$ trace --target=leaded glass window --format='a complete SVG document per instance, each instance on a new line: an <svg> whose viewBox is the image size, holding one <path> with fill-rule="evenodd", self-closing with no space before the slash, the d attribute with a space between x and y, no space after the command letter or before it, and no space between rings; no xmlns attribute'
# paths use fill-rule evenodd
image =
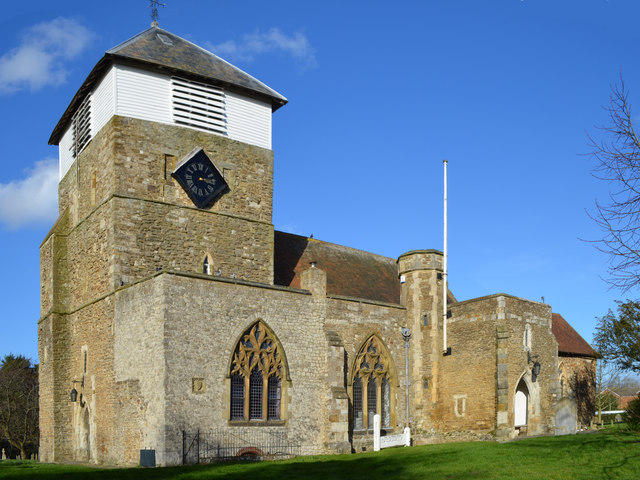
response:
<svg viewBox="0 0 640 480"><path fill-rule="evenodd" d="M373 430L373 418L377 411L377 384L376 380L373 376L369 378L367 389L367 400L368 422L368 428Z"/></svg>
<svg viewBox="0 0 640 480"><path fill-rule="evenodd" d="M362 387L362 381L358 375L354 380L353 385L353 401L354 423L354 430L363 430L363 417L362 400L363 396Z"/></svg>
<svg viewBox="0 0 640 480"><path fill-rule="evenodd" d="M281 416L281 381L277 376L273 375L268 379L268 391L267 414L267 420L280 420Z"/></svg>
<svg viewBox="0 0 640 480"><path fill-rule="evenodd" d="M263 379L262 374L258 368L254 368L250 375L249 398L249 420L259 420L263 418L263 411L262 407L263 399Z"/></svg>
<svg viewBox="0 0 640 480"><path fill-rule="evenodd" d="M243 377L238 374L231 375L231 420L244 420L244 396L245 382Z"/></svg>
<svg viewBox="0 0 640 480"><path fill-rule="evenodd" d="M285 369L275 337L264 324L258 322L245 332L236 346L231 365L231 399L230 420L256 421L282 420L282 381Z"/></svg>
<svg viewBox="0 0 640 480"><path fill-rule="evenodd" d="M390 382L388 377L386 377L382 380L381 391L381 418L382 428L391 428L391 408L390 401L391 397L390 392Z"/></svg>

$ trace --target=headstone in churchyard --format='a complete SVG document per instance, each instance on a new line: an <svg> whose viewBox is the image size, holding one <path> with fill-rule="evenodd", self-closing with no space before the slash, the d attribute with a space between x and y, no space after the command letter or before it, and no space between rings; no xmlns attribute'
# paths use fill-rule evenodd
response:
<svg viewBox="0 0 640 480"><path fill-rule="evenodd" d="M555 435L575 434L577 431L578 420L577 422L577 406L574 400L566 397L558 401L555 408Z"/></svg>

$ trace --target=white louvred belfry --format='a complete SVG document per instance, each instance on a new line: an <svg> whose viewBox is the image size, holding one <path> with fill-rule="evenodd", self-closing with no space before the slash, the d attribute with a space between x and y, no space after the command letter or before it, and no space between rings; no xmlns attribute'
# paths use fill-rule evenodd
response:
<svg viewBox="0 0 640 480"><path fill-rule="evenodd" d="M76 112L72 119L72 140L70 148L71 154L73 158L76 158L77 156L89 142L91 138L91 96L88 94Z"/></svg>
<svg viewBox="0 0 640 480"><path fill-rule="evenodd" d="M79 154L109 121L114 115L200 130L266 149L272 149L271 129L273 112L287 103L287 99L255 78L212 53L167 31L155 26L108 50L91 72L74 97L51 134L49 144L60 145L60 179L64 177Z"/></svg>
<svg viewBox="0 0 640 480"><path fill-rule="evenodd" d="M177 77L171 77L172 91L172 111L174 123L207 130L226 135L227 131L227 123L225 107L225 94L223 90L214 86Z"/></svg>

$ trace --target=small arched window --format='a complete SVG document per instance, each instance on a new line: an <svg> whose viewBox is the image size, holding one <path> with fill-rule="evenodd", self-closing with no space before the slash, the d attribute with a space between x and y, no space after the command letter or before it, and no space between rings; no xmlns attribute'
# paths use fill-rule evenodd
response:
<svg viewBox="0 0 640 480"><path fill-rule="evenodd" d="M372 336L366 341L356 359L353 375L352 392L354 430L373 429L373 416L378 413L381 417L381 428L391 428L392 424L391 365L388 355L382 343L376 336Z"/></svg>
<svg viewBox="0 0 640 480"><path fill-rule="evenodd" d="M207 253L204 257L202 265L202 273L206 274L207 275L212 275L212 260L211 256Z"/></svg>
<svg viewBox="0 0 640 480"><path fill-rule="evenodd" d="M530 324L526 324L523 335L523 344L525 351L531 351L531 328Z"/></svg>
<svg viewBox="0 0 640 480"><path fill-rule="evenodd" d="M236 347L231 364L230 379L230 420L235 421L278 421L282 419L282 380L285 373L285 368L283 358L274 335L267 328L263 323L259 322L248 329L242 336Z"/></svg>

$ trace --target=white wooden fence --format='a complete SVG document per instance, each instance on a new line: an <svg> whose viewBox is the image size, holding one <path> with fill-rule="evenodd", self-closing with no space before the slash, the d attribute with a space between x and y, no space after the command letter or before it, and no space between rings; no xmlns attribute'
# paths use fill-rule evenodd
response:
<svg viewBox="0 0 640 480"><path fill-rule="evenodd" d="M379 414L374 414L374 451L378 451L383 448L398 446L410 446L410 427L405 427L402 434L381 436L381 418Z"/></svg>

